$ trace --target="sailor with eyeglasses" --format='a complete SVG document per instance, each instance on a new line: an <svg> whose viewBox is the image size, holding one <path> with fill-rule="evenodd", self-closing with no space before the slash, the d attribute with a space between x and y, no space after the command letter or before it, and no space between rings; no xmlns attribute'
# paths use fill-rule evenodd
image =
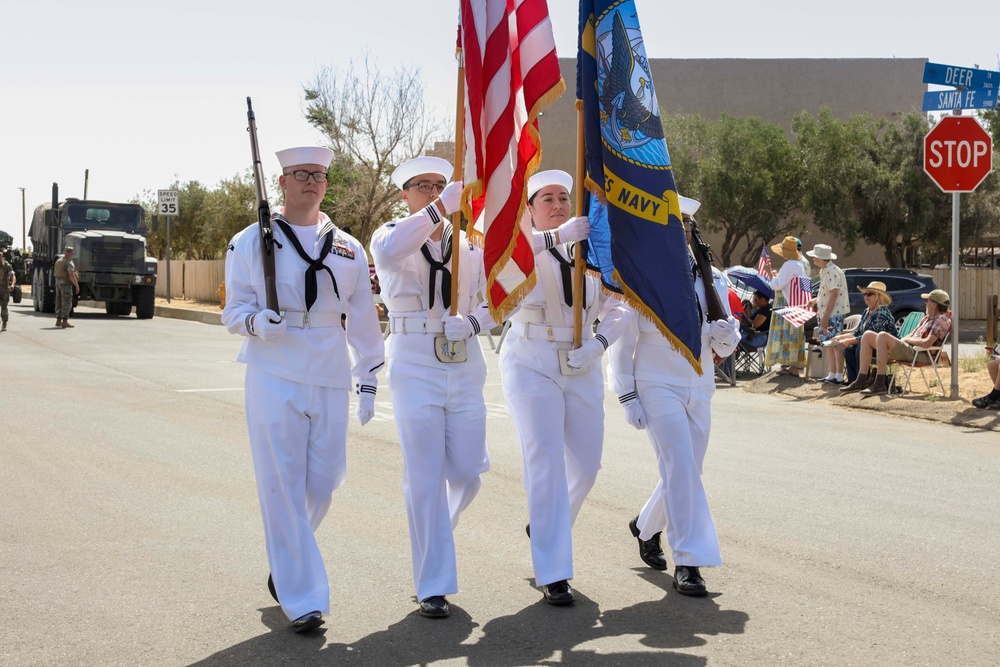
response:
<svg viewBox="0 0 1000 667"><path fill-rule="evenodd" d="M384 364L384 345L372 297L366 253L359 241L339 230L319 208L327 188L327 170L334 153L323 147L298 147L276 153L283 172L278 182L284 193L284 206L274 208L271 219L275 242L275 276L280 313L267 309L258 224L241 230L229 244L226 262L226 303L221 320L231 333L245 337L237 359L246 364L245 407L270 571L268 588L298 633L319 627L330 610L329 581L315 535L331 504L333 493L346 479L346 445L351 389L358 394L357 418L363 426L373 417L377 374Z"/></svg>
<svg viewBox="0 0 1000 667"><path fill-rule="evenodd" d="M483 394L487 370L477 334L494 326L486 303L478 300L486 284L482 250L469 244L464 233L445 218L459 209L462 182L448 183L454 169L448 161L433 157L419 157L403 163L391 174L410 215L385 224L373 233L370 245L383 300L388 309L387 378L392 394L394 415L403 456L403 489L411 540L412 564L420 615L432 618L446 617L451 613L445 596L458 592L454 532L461 512L473 501L481 485L481 476L489 467L486 439L486 409ZM465 341L465 361L450 360L434 348L446 337L445 348L453 341ZM451 316L451 281L458 281L458 315ZM459 252L458 276L452 276L451 253Z"/></svg>

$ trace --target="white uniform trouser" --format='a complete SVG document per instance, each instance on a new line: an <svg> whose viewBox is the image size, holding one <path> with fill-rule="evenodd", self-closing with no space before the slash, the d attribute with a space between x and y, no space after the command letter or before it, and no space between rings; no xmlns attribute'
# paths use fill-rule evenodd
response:
<svg viewBox="0 0 1000 667"><path fill-rule="evenodd" d="M502 383L506 401L518 432L523 454L523 478L527 496L531 536L530 541L536 586L541 586L573 577L572 528L584 501L595 482L600 466L602 452L604 423L602 368L596 363L585 375L551 377L536 370L529 357L520 357L515 350L501 356ZM556 346L551 349L554 365L558 365ZM508 338L504 350L515 349Z"/></svg>
<svg viewBox="0 0 1000 667"><path fill-rule="evenodd" d="M314 610L329 613L330 603L329 583L321 554L314 534L330 507L333 491L342 486L346 478L346 444L350 390L300 384L268 374L248 364L245 385L246 413L259 499L262 513L267 553L274 584L284 612L290 621Z"/></svg>
<svg viewBox="0 0 1000 667"><path fill-rule="evenodd" d="M707 448L711 423L711 401L715 387L674 387L637 380L636 387L647 421L647 433L656 453L660 480L639 515L640 538L646 541L665 528L675 565L702 566L718 566L722 564L719 543L701 477L702 467Z"/></svg>
<svg viewBox="0 0 1000 667"><path fill-rule="evenodd" d="M472 502L481 487L481 474L488 470L489 462L486 445L486 410L483 394L485 375L447 370L390 359L387 379L392 392L393 408L403 456L403 492L406 504L411 544L413 573L418 601L432 596L453 594L458 592L456 560L453 532L462 511Z"/></svg>

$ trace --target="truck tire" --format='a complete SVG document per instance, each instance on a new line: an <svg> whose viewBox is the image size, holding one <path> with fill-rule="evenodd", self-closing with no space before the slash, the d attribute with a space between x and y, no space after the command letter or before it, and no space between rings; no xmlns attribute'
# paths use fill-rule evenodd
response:
<svg viewBox="0 0 1000 667"><path fill-rule="evenodd" d="M32 280L32 298L33 308L36 313L41 311L40 296L42 291L41 282L39 277L40 269L36 267L33 271Z"/></svg>
<svg viewBox="0 0 1000 667"><path fill-rule="evenodd" d="M136 305L136 315L138 319L150 319L153 317L155 308L155 288L151 286L144 286L134 287L133 298Z"/></svg>

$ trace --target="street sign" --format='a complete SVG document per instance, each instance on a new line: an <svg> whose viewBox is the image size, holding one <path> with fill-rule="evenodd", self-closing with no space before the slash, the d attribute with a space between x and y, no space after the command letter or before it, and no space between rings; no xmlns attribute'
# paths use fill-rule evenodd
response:
<svg viewBox="0 0 1000 667"><path fill-rule="evenodd" d="M992 138L974 117L946 116L928 132L924 140L924 170L942 191L951 193L972 192L992 170Z"/></svg>
<svg viewBox="0 0 1000 667"><path fill-rule="evenodd" d="M997 88L978 88L976 89L936 91L928 92L924 94L922 111L951 111L957 109L992 109L997 107Z"/></svg>
<svg viewBox="0 0 1000 667"><path fill-rule="evenodd" d="M160 215L175 216L179 214L178 201L179 199L177 190L158 190L158 212Z"/></svg>
<svg viewBox="0 0 1000 667"><path fill-rule="evenodd" d="M1000 87L1000 72L955 66L927 62L924 68L923 83L960 87L968 89L990 88L995 89Z"/></svg>

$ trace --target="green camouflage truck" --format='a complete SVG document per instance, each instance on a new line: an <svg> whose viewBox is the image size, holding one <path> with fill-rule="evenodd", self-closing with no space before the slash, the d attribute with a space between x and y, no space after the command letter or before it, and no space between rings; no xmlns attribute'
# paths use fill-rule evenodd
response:
<svg viewBox="0 0 1000 667"><path fill-rule="evenodd" d="M145 211L140 205L70 198L59 204L57 187L54 183L52 202L40 205L34 210L30 234L32 245L32 298L35 311L54 313L55 293L54 265L65 247L72 247L80 288L74 304L81 300L104 302L108 315L129 316L134 306L137 318L145 320L154 316L157 259L147 256L145 233Z"/></svg>

